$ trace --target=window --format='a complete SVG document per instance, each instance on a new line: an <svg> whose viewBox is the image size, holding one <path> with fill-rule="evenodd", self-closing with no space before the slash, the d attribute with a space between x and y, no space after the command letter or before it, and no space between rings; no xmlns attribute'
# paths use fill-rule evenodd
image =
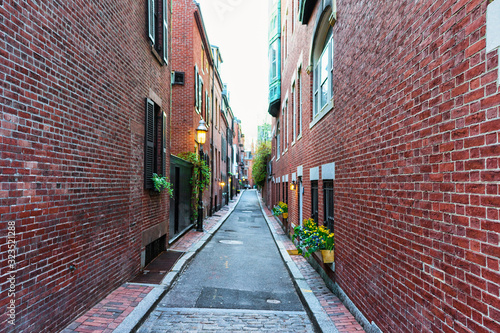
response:
<svg viewBox="0 0 500 333"><path fill-rule="evenodd" d="M195 104L196 112L201 113L202 113L203 109L203 82L202 78L199 74L198 68L199 67L195 66Z"/></svg>
<svg viewBox="0 0 500 333"><path fill-rule="evenodd" d="M217 96L215 99L215 109L213 113L213 114L215 118L214 123L215 123L215 127L218 128L219 124L219 112L217 112L219 109L219 102Z"/></svg>
<svg viewBox="0 0 500 333"><path fill-rule="evenodd" d="M199 82L198 78L199 76L198 72L198 68L195 64L194 84L195 82L195 93L194 97L195 103L195 108L198 109L199 107L198 93L199 87Z"/></svg>
<svg viewBox="0 0 500 333"><path fill-rule="evenodd" d="M281 149L280 144L280 123L278 120L277 125L277 132L276 136L277 152L277 158L279 159Z"/></svg>
<svg viewBox="0 0 500 333"><path fill-rule="evenodd" d="M318 181L312 181L311 184L311 208L312 206L311 217L314 219L315 223L318 223Z"/></svg>
<svg viewBox="0 0 500 333"><path fill-rule="evenodd" d="M301 136L302 122L302 97L301 78L301 69L299 68L297 79L297 87L298 91L296 95L298 100L297 102L298 114L298 127L297 136Z"/></svg>
<svg viewBox="0 0 500 333"><path fill-rule="evenodd" d="M201 63L202 73L204 70L205 54L205 53L203 45L201 47Z"/></svg>
<svg viewBox="0 0 500 333"><path fill-rule="evenodd" d="M144 177L145 189L153 189L154 185L152 180L153 172L164 176L166 175L166 149L167 145L166 140L166 128L167 122L165 113L161 111L160 107L151 100L146 98L145 132L145 145L144 160L145 164L144 171Z"/></svg>
<svg viewBox="0 0 500 333"><path fill-rule="evenodd" d="M285 201L284 201L288 206L288 189L289 187L288 182L286 182L284 187L285 195Z"/></svg>
<svg viewBox="0 0 500 333"><path fill-rule="evenodd" d="M288 146L288 100L285 100L283 107L282 114L282 125L283 129L282 133L283 141L282 145L283 149L283 153L285 152Z"/></svg>
<svg viewBox="0 0 500 333"><path fill-rule="evenodd" d="M148 36L154 48L158 54L162 54L162 59L165 65L168 62L168 5L167 0L148 0L148 18L147 22L148 26L147 30L148 32Z"/></svg>
<svg viewBox="0 0 500 333"><path fill-rule="evenodd" d="M205 118L208 125L210 125L210 99L208 93L208 91L206 91L205 94Z"/></svg>
<svg viewBox="0 0 500 333"><path fill-rule="evenodd" d="M295 141L297 130L297 111L296 113L297 105L295 87L295 82L292 87L292 100L291 98L292 104L292 114L293 112L292 121L292 141Z"/></svg>
<svg viewBox="0 0 500 333"><path fill-rule="evenodd" d="M270 82L272 81L278 76L279 72L278 63L279 65L278 58L278 52L279 42L280 41L276 40L271 44L269 53L270 61L269 59L270 65Z"/></svg>
<svg viewBox="0 0 500 333"><path fill-rule="evenodd" d="M332 28L330 27L326 35L324 42L319 45L316 45L317 49L314 54L319 54L314 61L313 84L313 118L315 117L323 111L328 111L323 109L327 107L333 96L333 37Z"/></svg>
<svg viewBox="0 0 500 333"><path fill-rule="evenodd" d="M198 94L199 108L201 112L203 109L203 81L200 75L199 77L199 85Z"/></svg>
<svg viewBox="0 0 500 333"><path fill-rule="evenodd" d="M281 183L282 185L282 196L283 200L282 201L286 203L286 193L287 193L286 189L285 185L286 187L285 183Z"/></svg>
<svg viewBox="0 0 500 333"><path fill-rule="evenodd" d="M323 183L323 189L324 197L323 195L324 203L324 224L328 227L331 232L334 232L334 189L333 180L324 180Z"/></svg>
<svg viewBox="0 0 500 333"><path fill-rule="evenodd" d="M285 106L285 116L284 120L285 126L284 128L286 132L284 134L284 141L285 139L284 145L285 149L288 149L289 133L289 122L288 105L288 101L287 99Z"/></svg>

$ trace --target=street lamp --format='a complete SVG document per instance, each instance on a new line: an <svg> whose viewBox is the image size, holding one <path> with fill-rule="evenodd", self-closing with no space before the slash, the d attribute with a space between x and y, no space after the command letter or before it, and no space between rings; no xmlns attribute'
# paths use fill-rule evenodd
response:
<svg viewBox="0 0 500 333"><path fill-rule="evenodd" d="M196 141L199 145L200 148L199 153L199 159L201 164L203 153L203 145L206 141L206 134L208 130L203 119L199 121L199 125L196 130ZM197 227L197 231L203 232L203 212L202 189L201 185L202 181L202 171L200 166L199 171L199 191L198 212Z"/></svg>

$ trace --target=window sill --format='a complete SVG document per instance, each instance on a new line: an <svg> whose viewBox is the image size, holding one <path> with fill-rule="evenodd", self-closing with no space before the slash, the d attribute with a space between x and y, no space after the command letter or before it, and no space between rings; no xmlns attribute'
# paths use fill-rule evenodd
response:
<svg viewBox="0 0 500 333"><path fill-rule="evenodd" d="M324 106L320 112L314 116L312 121L309 125L309 127L310 129L316 125L322 118L332 110L333 110L333 104L334 106L333 99L328 103L328 104Z"/></svg>
<svg viewBox="0 0 500 333"><path fill-rule="evenodd" d="M302 137L302 133L300 133L297 138L296 141L297 143Z"/></svg>

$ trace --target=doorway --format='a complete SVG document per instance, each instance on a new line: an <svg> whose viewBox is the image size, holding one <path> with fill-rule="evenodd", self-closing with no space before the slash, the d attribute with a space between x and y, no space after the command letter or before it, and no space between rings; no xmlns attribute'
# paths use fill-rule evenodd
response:
<svg viewBox="0 0 500 333"><path fill-rule="evenodd" d="M303 222L303 197L304 189L302 183L302 177L298 177L298 198L299 216L299 225L302 226Z"/></svg>

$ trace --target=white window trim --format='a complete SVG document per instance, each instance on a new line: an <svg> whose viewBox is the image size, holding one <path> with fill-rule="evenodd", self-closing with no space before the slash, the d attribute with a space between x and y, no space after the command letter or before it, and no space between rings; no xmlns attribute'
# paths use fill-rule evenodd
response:
<svg viewBox="0 0 500 333"><path fill-rule="evenodd" d="M333 98L323 107L323 109L318 112L314 117L312 121L310 122L309 127L311 129L313 127L331 111L333 110L334 103Z"/></svg>

